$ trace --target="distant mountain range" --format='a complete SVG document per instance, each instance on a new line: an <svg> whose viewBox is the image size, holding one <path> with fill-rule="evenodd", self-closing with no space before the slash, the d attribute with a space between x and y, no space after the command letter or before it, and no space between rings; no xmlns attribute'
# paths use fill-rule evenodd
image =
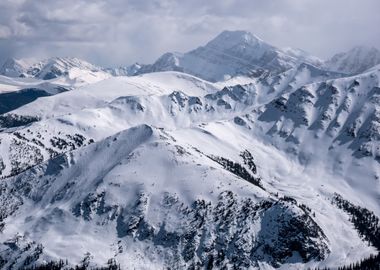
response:
<svg viewBox="0 0 380 270"><path fill-rule="evenodd" d="M272 72L282 72L288 69L293 68L301 63L307 63L326 70L338 72L349 75L361 73L380 63L380 51L373 47L358 46L347 52L337 54L325 61L318 58L300 49L288 48L283 49L277 48L265 42L251 33L244 31L224 31L205 45L186 53L169 52L163 55L153 64L146 65L137 63L130 66L115 68L106 68L98 67L78 58L61 58L57 57L34 63L29 60L8 59L0 70L1 75L12 77L33 77L46 80L66 75L71 70L76 68L90 72L107 72L114 76L131 76L139 74L162 71L175 71L184 72L214 82L227 79L239 75L247 75L251 72L258 69L268 70Z"/></svg>

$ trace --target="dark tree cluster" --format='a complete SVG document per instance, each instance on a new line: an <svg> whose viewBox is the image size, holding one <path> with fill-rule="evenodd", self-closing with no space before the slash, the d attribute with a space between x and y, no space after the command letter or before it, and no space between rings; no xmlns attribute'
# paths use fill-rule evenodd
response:
<svg viewBox="0 0 380 270"><path fill-rule="evenodd" d="M26 268L23 268L23 270L59 270L63 269L68 270L120 270L120 264L117 264L115 260L114 259L110 259L107 264L107 266L101 267L90 267L85 265L87 264L77 265L74 267L70 267L69 268L67 260L65 263L63 260L56 261L52 261L45 264L30 267Z"/></svg>
<svg viewBox="0 0 380 270"><path fill-rule="evenodd" d="M252 173L255 174L257 173L257 169L255 164L254 161L252 154L247 150L244 151L239 155L243 158L244 164L248 166Z"/></svg>
<svg viewBox="0 0 380 270"><path fill-rule="evenodd" d="M354 263L348 266L339 267L338 270L380 270L380 253L376 254L378 255L371 255L370 257L360 261L361 262Z"/></svg>
<svg viewBox="0 0 380 270"><path fill-rule="evenodd" d="M13 114L7 114L5 115L0 115L0 127L3 128L10 128L15 127L24 126L29 124L40 120L40 118L33 116L25 116Z"/></svg>
<svg viewBox="0 0 380 270"><path fill-rule="evenodd" d="M360 235L362 237L372 245L380 251L380 221L378 217L371 211L365 208L360 207L355 205L344 199L339 194L335 194L333 199L333 203L337 205L338 207L342 209L350 215L350 220L353 224Z"/></svg>
<svg viewBox="0 0 380 270"><path fill-rule="evenodd" d="M380 253L376 255L371 255L371 256L358 262L354 263L344 266L336 268L336 270L380 270ZM316 268L312 270L330 270L332 269L326 267L324 268Z"/></svg>
<svg viewBox="0 0 380 270"><path fill-rule="evenodd" d="M259 177L255 177L253 176L241 165L232 161L222 157L218 157L210 155L209 158L223 166L223 168L234 174L239 177L263 189L264 189L262 185L261 180Z"/></svg>
<svg viewBox="0 0 380 270"><path fill-rule="evenodd" d="M60 137L54 136L54 137L50 139L52 146L61 150L74 150L85 145L86 138L83 135L79 134L71 135L69 134L65 136L68 139L64 139Z"/></svg>

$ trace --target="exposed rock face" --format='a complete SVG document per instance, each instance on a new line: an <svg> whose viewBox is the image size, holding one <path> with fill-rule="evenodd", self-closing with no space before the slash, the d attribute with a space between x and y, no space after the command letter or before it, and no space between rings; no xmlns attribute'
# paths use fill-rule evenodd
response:
<svg viewBox="0 0 380 270"><path fill-rule="evenodd" d="M238 267L244 267L257 266L256 261L265 261L276 267L281 265L294 256L303 262L314 260L323 260L329 252L328 241L321 229L313 220L307 212L297 206L297 202L292 199L281 199L277 201L265 201L255 204L249 199L240 198L229 190L220 194L216 204L202 200L197 200L190 206L185 205L174 195L167 193L162 199L162 206L165 210L165 216L159 225L151 224L145 214L149 207L149 196L142 193L132 205L124 206L108 206L103 200L104 194L92 195L91 204L86 200L80 204L89 206L81 214L85 220L89 220L89 215L105 215L112 221L116 220L118 238L131 237L137 241L148 241L154 246L163 248L168 265L178 265L190 268L221 268L231 265ZM174 228L170 217L179 216L179 220ZM259 232L254 228L260 228Z"/></svg>
<svg viewBox="0 0 380 270"><path fill-rule="evenodd" d="M303 262L307 262L311 260L324 260L330 251L328 241L321 229L313 220L309 214L298 206L296 201L288 198L275 201L264 201L255 204L250 198L240 198L230 191L225 191L220 194L216 204L202 200L197 200L190 206L185 205L174 195L167 193L162 199L162 207L165 213L160 224L153 224L146 218L146 212L149 207L149 196L141 192L134 204L125 206L108 205L104 198L105 194L91 194L73 209L73 214L80 217L89 222L101 219L99 226L112 223L116 228L118 238L122 240L130 238L147 243L153 248L150 252L164 252L166 264L170 266L178 266L190 269L210 269L231 266L239 268L246 268L257 266L257 262L267 262L276 268L289 260ZM8 263L26 256L31 257L29 250L24 250L16 257L9 243L4 245L8 245L9 255L2 255L3 261ZM179 218L174 227L171 218L175 216ZM119 253L124 252L121 244ZM40 244L41 253L43 248Z"/></svg>
<svg viewBox="0 0 380 270"><path fill-rule="evenodd" d="M73 134L64 134L60 132L53 135L47 130L35 133L28 129L20 132L15 131L11 134L6 134L2 142L0 142L0 149L6 149L7 155L2 155L2 162L3 166L0 167L0 175L2 178L12 176L19 174L27 169L39 164L48 159L53 158L61 154L84 146L92 143L93 139L88 139L82 135L77 133ZM39 120L34 118L20 117L11 115L7 115L7 117L3 118L3 125L17 126L18 124L22 125L29 121L33 122Z"/></svg>

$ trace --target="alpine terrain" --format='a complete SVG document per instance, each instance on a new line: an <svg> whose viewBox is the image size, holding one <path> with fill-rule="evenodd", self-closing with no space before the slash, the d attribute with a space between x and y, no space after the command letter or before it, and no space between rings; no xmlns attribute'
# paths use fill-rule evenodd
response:
<svg viewBox="0 0 380 270"><path fill-rule="evenodd" d="M375 48L357 47L326 60L320 59L300 49L275 47L246 31L224 31L208 43L186 53L168 52L151 64L135 64L119 68L99 67L77 58L53 58L44 60L8 59L0 70L0 269L339 269L380 269L380 52Z"/></svg>

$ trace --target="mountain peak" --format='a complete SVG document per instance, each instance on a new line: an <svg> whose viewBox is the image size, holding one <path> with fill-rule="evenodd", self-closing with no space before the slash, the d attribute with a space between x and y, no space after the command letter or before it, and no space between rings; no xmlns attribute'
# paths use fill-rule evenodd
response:
<svg viewBox="0 0 380 270"><path fill-rule="evenodd" d="M11 77L17 77L21 76L25 73L27 68L31 65L32 61L31 59L24 59L8 58L4 63L0 69L0 74Z"/></svg>
<svg viewBox="0 0 380 270"><path fill-rule="evenodd" d="M42 61L41 63L45 65L57 65L61 66L78 67L90 68L94 68L96 67L92 64L82 59L81 59L74 57L53 57Z"/></svg>
<svg viewBox="0 0 380 270"><path fill-rule="evenodd" d="M225 30L218 35L220 37L228 38L229 39L240 40L244 42L249 42L253 40L255 41L260 40L261 40L260 38L248 31L242 30L232 30L234 31L229 30Z"/></svg>
<svg viewBox="0 0 380 270"><path fill-rule="evenodd" d="M248 31L226 31L222 32L205 45L184 54L172 53L168 53L163 55L153 64L140 69L138 73L142 73L173 70L188 73L212 82L223 80L239 74L247 74L253 70L260 69L264 69L276 72L280 72L293 67L297 62L295 58L286 54L279 49L265 42Z"/></svg>
<svg viewBox="0 0 380 270"><path fill-rule="evenodd" d="M363 72L376 65L380 63L380 52L377 48L368 46L356 46L349 50L349 51L336 54L329 60L326 63L328 67L332 70L342 72L349 74L357 74Z"/></svg>
<svg viewBox="0 0 380 270"><path fill-rule="evenodd" d="M238 30L234 31L226 30L222 32L207 44L207 46L218 46L223 45L223 47L234 47L234 46L243 44L248 45L254 46L255 45L264 42L261 39L249 32L248 31Z"/></svg>

